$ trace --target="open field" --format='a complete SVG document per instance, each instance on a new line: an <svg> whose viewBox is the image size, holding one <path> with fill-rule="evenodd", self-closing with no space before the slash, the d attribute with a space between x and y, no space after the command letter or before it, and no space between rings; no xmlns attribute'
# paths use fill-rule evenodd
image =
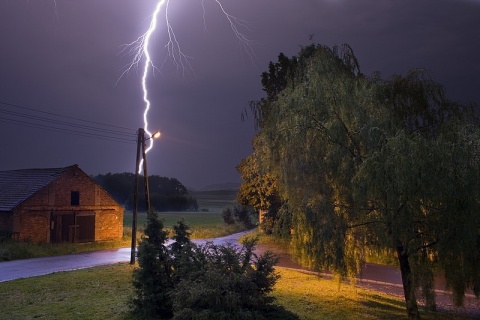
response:
<svg viewBox="0 0 480 320"><path fill-rule="evenodd" d="M166 228L170 228L179 221L182 217L193 230L202 228L203 229L211 227L218 228L220 224L223 224L222 212L225 207L233 205L237 191L233 190L218 190L216 191L201 191L191 192L191 195L197 199L199 211L165 212L159 212L159 217L163 219ZM132 227L132 217L133 213L130 211L126 211L124 217L124 227ZM137 221L139 229L142 229L146 221L146 212L139 212L138 214Z"/></svg>
<svg viewBox="0 0 480 320"><path fill-rule="evenodd" d="M0 283L0 319L121 319L126 320L135 319L129 312L127 303L133 292L131 281L132 266L125 263L67 272L62 272L44 276ZM299 316L299 319L315 320L324 319L406 319L403 301L395 297L373 291L361 289L297 271L277 267L280 278L273 293L278 303ZM474 319L466 317L437 313L422 313L422 319L437 319L441 320L454 319Z"/></svg>
<svg viewBox="0 0 480 320"><path fill-rule="evenodd" d="M186 223L190 226L192 233L191 237L194 239L219 237L244 230L239 225L229 226L225 225L221 214L225 207L233 205L237 191L233 190L217 190L215 191L199 191L193 192L190 194L198 200L199 211L165 212L159 212L159 217L164 220L165 228L170 229L180 220L184 219ZM139 230L142 231L145 225L147 216L145 212L139 212L137 218L137 225ZM125 212L124 219L124 226L128 232L132 225L133 212Z"/></svg>
<svg viewBox="0 0 480 320"><path fill-rule="evenodd" d="M244 230L242 226L238 224L232 225L226 225L223 220L221 213L217 212L160 212L159 216L164 222L165 229L171 229L178 221L183 219L192 230L191 238L196 239L211 238L218 237ZM124 234L129 238L131 237L132 213L127 211L124 216ZM144 211L143 213L138 213L137 222L139 232L142 233L146 223L147 215Z"/></svg>
<svg viewBox="0 0 480 320"><path fill-rule="evenodd" d="M234 201L238 190L215 190L213 191L197 191L191 192L191 195L197 199L198 206L200 211L208 210L210 212L216 212L221 213L224 207L234 204Z"/></svg>

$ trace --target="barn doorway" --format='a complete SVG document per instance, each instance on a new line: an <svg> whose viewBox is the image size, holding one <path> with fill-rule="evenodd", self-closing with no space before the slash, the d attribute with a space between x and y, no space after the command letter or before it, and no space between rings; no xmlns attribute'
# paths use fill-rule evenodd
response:
<svg viewBox="0 0 480 320"><path fill-rule="evenodd" d="M95 241L95 211L83 211L81 212L59 212L51 215L51 226L50 239L52 243L56 243L69 242L73 243L78 242L90 242Z"/></svg>
<svg viewBox="0 0 480 320"><path fill-rule="evenodd" d="M78 235L77 242L91 242L95 241L95 216L94 212L90 212L92 213L84 213L81 215L77 215L77 219L76 223L78 226Z"/></svg>

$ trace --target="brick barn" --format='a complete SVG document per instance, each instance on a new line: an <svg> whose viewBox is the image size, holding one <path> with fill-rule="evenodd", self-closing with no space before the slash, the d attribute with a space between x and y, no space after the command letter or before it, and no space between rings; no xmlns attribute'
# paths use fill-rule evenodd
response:
<svg viewBox="0 0 480 320"><path fill-rule="evenodd" d="M27 240L35 242L57 243L62 242L87 242L122 239L124 209L99 185L76 165L63 168L31 169L20 170L0 171L0 239L5 236L20 240Z"/></svg>

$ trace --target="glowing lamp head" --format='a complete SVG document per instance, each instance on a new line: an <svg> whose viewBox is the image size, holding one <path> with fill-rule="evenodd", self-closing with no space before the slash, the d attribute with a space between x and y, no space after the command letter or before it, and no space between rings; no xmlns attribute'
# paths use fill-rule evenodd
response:
<svg viewBox="0 0 480 320"><path fill-rule="evenodd" d="M157 139L155 138L159 138L161 134L159 131L155 131L157 132L153 133L151 137Z"/></svg>

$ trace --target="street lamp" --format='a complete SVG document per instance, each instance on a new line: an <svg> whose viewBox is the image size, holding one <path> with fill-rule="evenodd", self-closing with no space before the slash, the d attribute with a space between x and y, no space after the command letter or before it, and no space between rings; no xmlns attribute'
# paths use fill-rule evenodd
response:
<svg viewBox="0 0 480 320"><path fill-rule="evenodd" d="M135 174L134 204L133 211L132 232L131 255L130 264L135 264L136 237L138 209L138 184L140 169L140 154L142 154L143 163L144 179L144 183L146 203L147 215L150 210L150 195L149 191L148 178L146 156L146 141L152 138L156 138L160 137L160 133L161 132L157 131L147 138L145 138L145 131L142 127L138 129L137 147Z"/></svg>

